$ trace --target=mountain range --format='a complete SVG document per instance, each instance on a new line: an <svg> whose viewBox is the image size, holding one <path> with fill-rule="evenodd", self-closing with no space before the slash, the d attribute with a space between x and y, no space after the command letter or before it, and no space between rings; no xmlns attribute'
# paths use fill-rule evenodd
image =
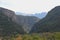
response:
<svg viewBox="0 0 60 40"><path fill-rule="evenodd" d="M29 14L18 12L16 12L16 15L20 15L27 16L33 16L37 17L41 19L45 17L47 14L47 12L36 13L34 14Z"/></svg>
<svg viewBox="0 0 60 40"><path fill-rule="evenodd" d="M34 16L28 16L20 15L16 15L15 12L8 9L7 9L0 7L0 34L8 35L13 34L19 33L20 34L29 33L29 32L34 24L40 20L40 19Z"/></svg>
<svg viewBox="0 0 60 40"><path fill-rule="evenodd" d="M39 18L42 19L48 14L46 12L43 12L39 13L32 14L29 16L34 16Z"/></svg>
<svg viewBox="0 0 60 40"><path fill-rule="evenodd" d="M40 13L33 14L29 15L17 15L14 11L0 7L0 37L1 35L4 36L9 35L7 36L14 34L18 34L16 33L20 34L29 33L34 33L47 32L60 32L60 6L57 6L51 10L47 13L44 12ZM40 17L40 15L41 15L41 16ZM38 16L38 17L37 18L37 16Z"/></svg>
<svg viewBox="0 0 60 40"><path fill-rule="evenodd" d="M35 24L30 32L30 33L34 33L47 32L60 32L60 6L56 6L56 7L49 11L46 17L41 20Z"/></svg>

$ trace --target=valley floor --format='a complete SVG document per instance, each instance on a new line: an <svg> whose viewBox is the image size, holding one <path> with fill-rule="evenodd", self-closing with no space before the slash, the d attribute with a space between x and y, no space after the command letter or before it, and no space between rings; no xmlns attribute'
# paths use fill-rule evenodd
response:
<svg viewBox="0 0 60 40"><path fill-rule="evenodd" d="M23 35L17 34L15 38L14 36L8 37L0 37L0 40L2 39L5 40L60 40L60 32L45 32L43 33L37 33L29 34L25 34Z"/></svg>

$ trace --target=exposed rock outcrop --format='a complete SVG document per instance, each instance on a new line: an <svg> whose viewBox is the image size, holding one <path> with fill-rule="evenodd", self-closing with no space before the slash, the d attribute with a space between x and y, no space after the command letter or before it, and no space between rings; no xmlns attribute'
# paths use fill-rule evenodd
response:
<svg viewBox="0 0 60 40"><path fill-rule="evenodd" d="M3 35L9 35L19 33L24 33L24 31L21 25L18 25L18 21L16 17L15 12L4 8L0 7L0 34Z"/></svg>
<svg viewBox="0 0 60 40"><path fill-rule="evenodd" d="M34 24L40 20L40 19L34 16L29 16L17 15L18 20L19 22L17 23L21 24L25 32L29 33L29 32Z"/></svg>

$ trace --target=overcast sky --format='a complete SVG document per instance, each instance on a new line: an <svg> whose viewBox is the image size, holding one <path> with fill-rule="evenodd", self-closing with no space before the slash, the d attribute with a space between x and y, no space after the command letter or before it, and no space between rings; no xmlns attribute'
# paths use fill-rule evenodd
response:
<svg viewBox="0 0 60 40"><path fill-rule="evenodd" d="M47 12L56 6L60 5L60 0L0 0L0 7L3 7L11 10L20 12L29 14L42 12Z"/></svg>

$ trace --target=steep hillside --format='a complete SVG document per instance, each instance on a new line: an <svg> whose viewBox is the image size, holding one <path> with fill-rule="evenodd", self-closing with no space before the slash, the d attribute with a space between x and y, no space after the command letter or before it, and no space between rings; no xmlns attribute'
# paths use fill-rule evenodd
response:
<svg viewBox="0 0 60 40"><path fill-rule="evenodd" d="M34 24L40 20L39 18L33 16L29 16L17 15L17 17L20 25L21 24L23 27L25 32L29 33L29 32Z"/></svg>
<svg viewBox="0 0 60 40"><path fill-rule="evenodd" d="M17 19L14 12L10 10L0 7L0 34L1 36L5 36L18 33L24 33L24 31L21 26L17 24Z"/></svg>
<svg viewBox="0 0 60 40"><path fill-rule="evenodd" d="M48 13L46 17L35 24L30 32L32 33L33 32L39 32L37 33L42 32L60 32L60 6L58 6L54 8L50 11Z"/></svg>

